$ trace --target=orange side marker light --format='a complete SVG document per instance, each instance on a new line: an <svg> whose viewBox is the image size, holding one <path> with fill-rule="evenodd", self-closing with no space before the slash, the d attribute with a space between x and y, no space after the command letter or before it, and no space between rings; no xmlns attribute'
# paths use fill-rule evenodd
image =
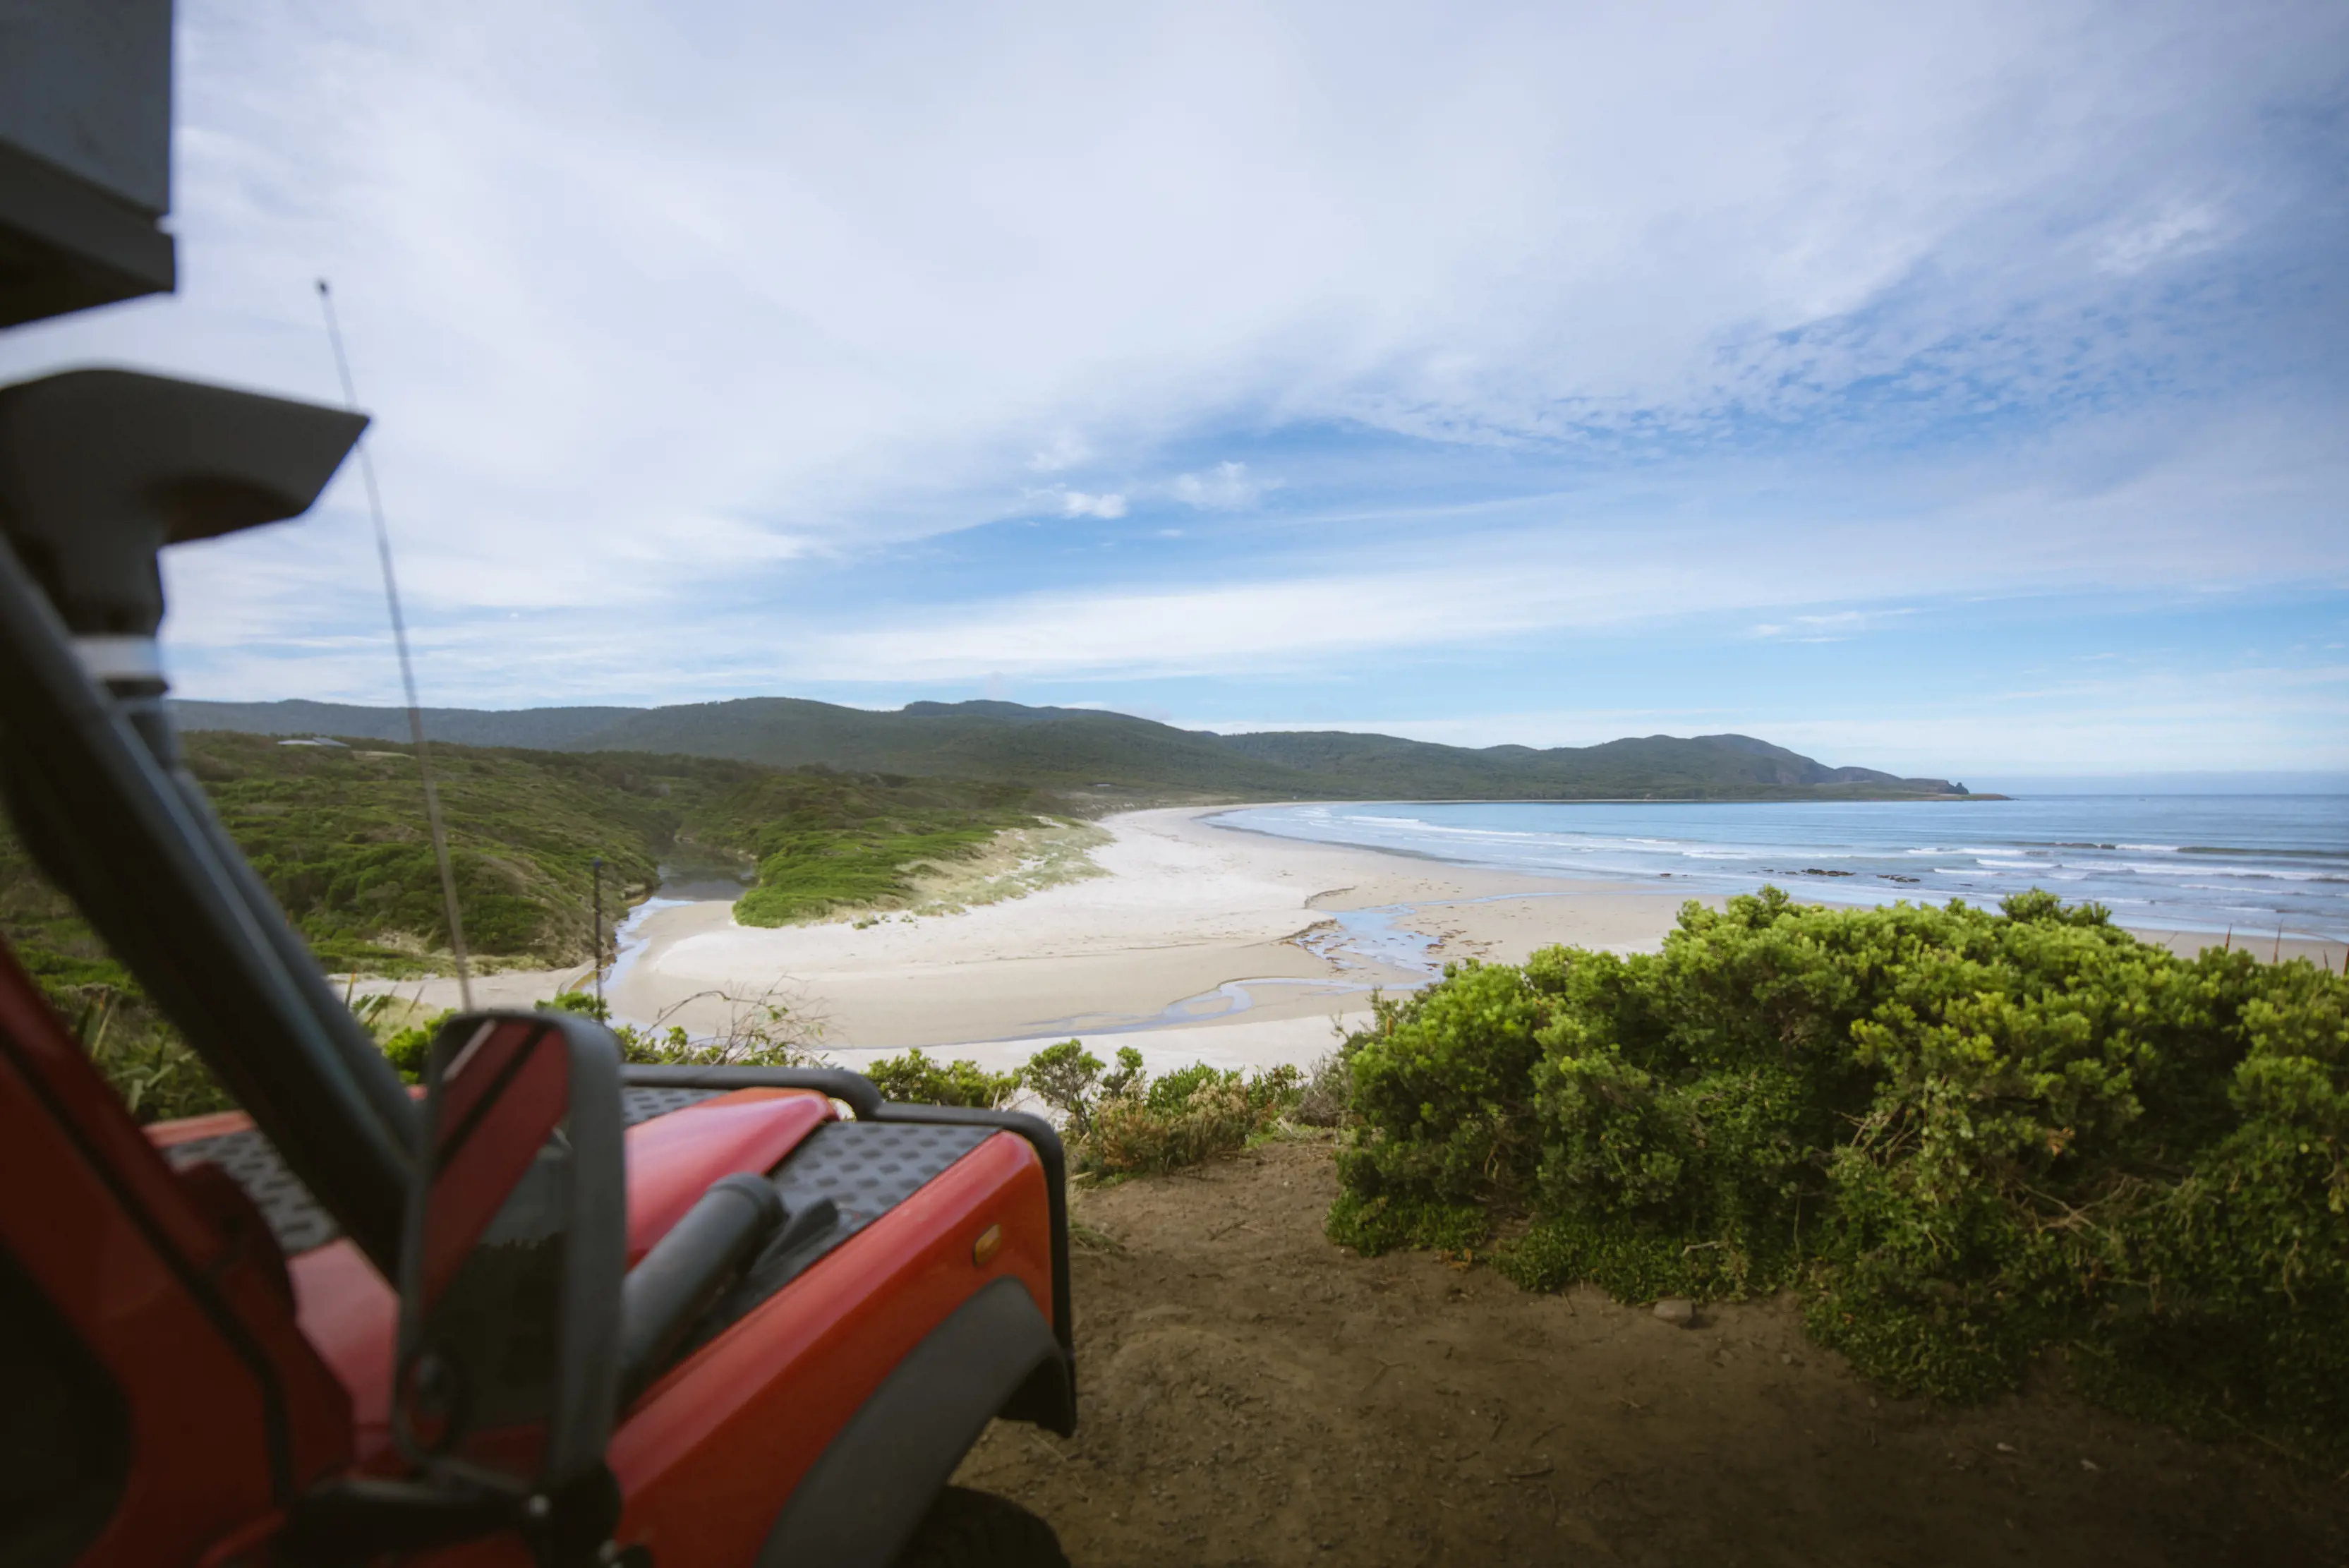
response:
<svg viewBox="0 0 2349 1568"><path fill-rule="evenodd" d="M974 1241L971 1252L973 1266L983 1267L999 1251L1002 1241L1000 1226L990 1224Z"/></svg>

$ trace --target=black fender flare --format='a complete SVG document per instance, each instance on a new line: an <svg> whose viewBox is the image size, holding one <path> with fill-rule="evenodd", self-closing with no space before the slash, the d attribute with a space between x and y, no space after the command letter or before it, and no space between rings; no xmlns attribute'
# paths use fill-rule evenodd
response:
<svg viewBox="0 0 2349 1568"><path fill-rule="evenodd" d="M760 1568L882 1568L893 1561L989 1420L999 1415L1027 1419L1064 1434L1074 1428L1073 1376L1068 1353L1020 1281L1006 1276L984 1284L908 1352L838 1432L781 1509L758 1557Z"/></svg>

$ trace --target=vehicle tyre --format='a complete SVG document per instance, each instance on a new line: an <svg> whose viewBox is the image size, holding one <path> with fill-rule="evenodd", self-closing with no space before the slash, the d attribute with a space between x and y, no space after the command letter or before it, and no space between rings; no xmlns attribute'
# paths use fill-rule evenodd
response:
<svg viewBox="0 0 2349 1568"><path fill-rule="evenodd" d="M1050 1523L1010 1500L985 1492L952 1486L945 1488L896 1561L895 1568L1068 1568L1068 1561Z"/></svg>

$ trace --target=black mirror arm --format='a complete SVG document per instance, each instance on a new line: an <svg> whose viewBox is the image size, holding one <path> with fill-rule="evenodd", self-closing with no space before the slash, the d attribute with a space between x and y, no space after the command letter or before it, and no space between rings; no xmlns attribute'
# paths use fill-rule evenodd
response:
<svg viewBox="0 0 2349 1568"><path fill-rule="evenodd" d="M478 1182L505 1161L507 1189L450 1189L481 1219L512 1204L551 1155L560 1163L556 1179L535 1187L523 1210L530 1244L502 1252L549 1259L549 1290L515 1290L511 1271L493 1270L470 1312L491 1314L508 1332L530 1327L495 1315L543 1314L554 1338L550 1371L511 1387L523 1401L520 1422L544 1421L545 1438L534 1480L505 1479L556 1503L600 1483L616 1400L626 1220L618 1041L603 1025L574 1014L533 1011L473 1013L451 1019L434 1039L428 1063L426 1100L400 1268L401 1314L396 1367L418 1368L422 1355L454 1353L461 1376L463 1338L436 1344L453 1320L436 1318L440 1303L425 1297L426 1257L453 1257L481 1247L482 1235L460 1227L435 1239L435 1197L443 1181ZM436 1413L430 1388L404 1389L406 1372L395 1378L391 1422L395 1440L421 1470L461 1483L478 1474L478 1462L460 1456L466 1419ZM456 1121L449 1123L450 1063L470 1060L485 1078ZM548 1051L561 1053L559 1117L547 1116L546 1078L523 1074ZM443 1163L447 1148L490 1149L490 1166ZM523 1095L521 1120L499 1121L493 1112L509 1093ZM409 1417L418 1414L450 1422L427 1442ZM537 1243L557 1233L563 1244L550 1251ZM474 1371L494 1372L502 1360L494 1356Z"/></svg>

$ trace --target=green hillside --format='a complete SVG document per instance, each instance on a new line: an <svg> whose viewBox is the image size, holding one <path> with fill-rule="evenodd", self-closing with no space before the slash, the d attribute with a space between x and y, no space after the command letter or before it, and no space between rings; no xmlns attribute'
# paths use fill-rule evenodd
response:
<svg viewBox="0 0 2349 1568"><path fill-rule="evenodd" d="M604 858L609 908L648 889L691 809L743 779L751 770L716 760L439 747L434 756L469 947L486 961L583 961L590 952L591 858ZM407 746L287 746L260 736L210 732L188 737L189 762L226 827L327 967L401 970L448 941L415 760Z"/></svg>
<svg viewBox="0 0 2349 1568"><path fill-rule="evenodd" d="M440 745L433 751L469 948L487 966L585 963L591 952L592 857L604 859L607 917L650 889L664 861L733 863L756 877L743 913L769 923L813 915L842 904L885 903L905 890L906 863L955 858L1003 827L1034 820L1029 791L1014 786L819 771L790 772L721 759L605 752L574 753ZM404 745L287 745L267 737L215 731L186 736L189 763L226 827L326 968L405 974L445 967L448 938L415 762ZM39 877L20 843L0 831L0 931L53 993L128 982L68 904Z"/></svg>
<svg viewBox="0 0 2349 1568"><path fill-rule="evenodd" d="M293 700L269 702L211 702L171 701L177 726L183 732L230 731L255 734L300 736L318 735L394 742L408 742L411 733L406 710ZM574 743L644 710L616 707L559 707L509 711L429 708L422 711L429 740L463 745L549 750L626 748L578 746Z"/></svg>
<svg viewBox="0 0 2349 1568"><path fill-rule="evenodd" d="M1960 794L1948 781L1904 779L1871 769L1830 767L1781 747L1740 735L1628 738L1585 748L1536 749L1516 745L1471 750L1375 735L1326 732L1247 733L1224 738L1224 746L1249 756L1346 783L1356 794L1540 798L1811 798Z"/></svg>
<svg viewBox="0 0 2349 1568"><path fill-rule="evenodd" d="M913 703L895 711L874 711L798 699L764 698L647 709L567 708L497 711L428 710L428 732L468 744L534 745L576 753L630 752L1021 784L1065 792L1206 800L1316 798L1703 799L1887 798L1964 794L1962 786L1860 768L1829 766L1764 742L1739 735L1631 738L1585 748L1454 747L1378 735L1315 731L1218 736L1116 713L989 701ZM405 735L401 711L312 703L180 703L174 708L183 728L282 734Z"/></svg>

